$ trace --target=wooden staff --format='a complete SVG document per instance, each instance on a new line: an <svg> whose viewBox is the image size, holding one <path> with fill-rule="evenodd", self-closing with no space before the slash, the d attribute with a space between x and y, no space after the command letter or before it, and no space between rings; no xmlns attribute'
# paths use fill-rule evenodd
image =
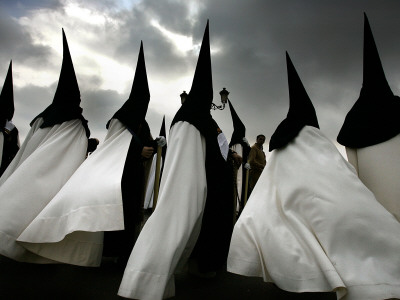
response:
<svg viewBox="0 0 400 300"><path fill-rule="evenodd" d="M160 172L161 157L162 151L162 147L158 146L157 149L156 168L155 179L154 183L153 202L153 211L155 210L157 202L159 190Z"/></svg>
<svg viewBox="0 0 400 300"><path fill-rule="evenodd" d="M245 187L244 200L243 205L245 206L247 202L248 187L249 175L249 169L246 169L245 181L246 182L245 185Z"/></svg>

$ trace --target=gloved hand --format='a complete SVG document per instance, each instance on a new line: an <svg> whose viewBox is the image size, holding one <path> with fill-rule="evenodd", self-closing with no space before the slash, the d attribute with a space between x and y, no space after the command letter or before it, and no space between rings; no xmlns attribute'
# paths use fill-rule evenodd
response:
<svg viewBox="0 0 400 300"><path fill-rule="evenodd" d="M244 136L243 138L243 142L249 146L250 146L250 145L248 141Z"/></svg>
<svg viewBox="0 0 400 300"><path fill-rule="evenodd" d="M12 122L7 120L4 128L5 128L6 133L10 133L15 127L15 126Z"/></svg>
<svg viewBox="0 0 400 300"><path fill-rule="evenodd" d="M251 168L250 164L248 163L247 162L244 166L245 169L250 170Z"/></svg>
<svg viewBox="0 0 400 300"><path fill-rule="evenodd" d="M167 142L166 143L166 138L162 136L160 136L156 138L155 141L156 141L158 146L160 147L164 147L165 146Z"/></svg>

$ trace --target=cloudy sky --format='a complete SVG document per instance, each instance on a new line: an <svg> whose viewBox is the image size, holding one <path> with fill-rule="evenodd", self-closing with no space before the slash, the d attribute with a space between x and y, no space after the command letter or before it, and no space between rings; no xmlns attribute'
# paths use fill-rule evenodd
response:
<svg viewBox="0 0 400 300"><path fill-rule="evenodd" d="M321 129L330 139L335 140L346 114L359 96L362 80L363 12L368 16L388 81L394 93L400 95L400 0L338 0L332 1L310 0L121 0L0 0L0 87L4 82L10 59L13 63L15 113L13 121L20 131L22 142L29 130L29 122L52 102L57 84L62 60L62 27L65 31L81 92L83 114L88 120L93 137L103 140L106 133L105 124L129 96L141 40L143 40L151 97L147 118L153 134L157 136L164 114L168 128L180 104L179 94L190 89L205 24L209 18L214 90L214 102L220 104L219 91L225 86L230 92L229 98L246 127L248 140L254 144L256 134L264 133L268 141L278 124L285 118L289 104L285 56L288 52L316 109ZM229 140L233 129L229 107L212 113Z"/></svg>

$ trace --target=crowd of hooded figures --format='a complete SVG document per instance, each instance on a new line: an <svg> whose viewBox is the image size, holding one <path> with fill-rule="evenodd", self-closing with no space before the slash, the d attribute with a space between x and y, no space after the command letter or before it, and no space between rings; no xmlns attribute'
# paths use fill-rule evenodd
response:
<svg viewBox="0 0 400 300"><path fill-rule="evenodd" d="M207 23L190 91L172 120L166 149L165 119L158 138L153 138L145 118L150 98L143 48L141 44L131 91L128 99L106 124L107 135L100 145L91 137L87 122L82 114L80 92L66 38L63 30L63 60L57 88L52 103L30 123L31 129L20 147L18 139L18 130L12 122L14 111L11 62L0 97L0 254L19 262L38 263L63 263L81 266L100 266L103 257L115 257L124 272L118 295L136 299L164 299L175 295L174 274L187 271L203 276L211 276L221 269L245 276L262 277L265 282L273 282L281 289L292 292L336 292L337 299L383 299L400 298L400 186L398 182L400 171L400 102L388 85L368 21L364 15L364 73L360 96L345 118L337 139L346 148L348 160L344 159L335 146L320 130L315 109L288 54L286 56L290 104L287 116L278 126L269 142L270 158L246 203L246 159L250 148L245 137L245 127L229 101L234 128L230 144L210 113L213 95L209 32ZM153 211L145 223L143 211L152 207ZM235 179L243 174L240 185Z"/></svg>

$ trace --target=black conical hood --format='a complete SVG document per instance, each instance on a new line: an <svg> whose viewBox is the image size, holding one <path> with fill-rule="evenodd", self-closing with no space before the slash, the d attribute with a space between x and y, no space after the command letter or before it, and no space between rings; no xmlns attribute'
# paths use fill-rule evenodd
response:
<svg viewBox="0 0 400 300"><path fill-rule="evenodd" d="M359 98L349 112L346 117L337 139L339 143L347 147L354 148L360 148L377 144L385 141L397 135L400 131L400 125L398 113L400 112L400 105L399 98L393 95L384 73L382 65L367 16L364 13L364 46L363 69L363 82Z"/></svg>
<svg viewBox="0 0 400 300"><path fill-rule="evenodd" d="M164 115L163 119L159 134L159 136L162 136L166 138L166 130L165 121L165 117Z"/></svg>
<svg viewBox="0 0 400 300"><path fill-rule="evenodd" d="M382 95L393 95L386 78L379 55L369 22L367 17L364 13L364 47L363 70L363 88L367 92L371 94ZM375 99L369 99L373 101Z"/></svg>
<svg viewBox="0 0 400 300"><path fill-rule="evenodd" d="M80 97L80 92L75 72L66 37L64 30L62 28L63 46L63 58L61 70L57 88L55 94L53 101L53 104L59 106L79 106L81 100Z"/></svg>
<svg viewBox="0 0 400 300"><path fill-rule="evenodd" d="M179 121L187 121L196 127L203 135L212 134L214 129L214 125L210 125L213 121L210 111L211 105L213 98L212 73L211 64L209 30L209 23L208 20L203 37L192 85L191 89L185 101L180 108L172 121L171 126L172 126Z"/></svg>
<svg viewBox="0 0 400 300"><path fill-rule="evenodd" d="M145 118L147 112L148 106L150 99L150 95L148 83L143 47L143 43L141 42L135 74L130 95L128 99L118 111L114 114L113 118L116 118L120 121L126 126L135 132L137 132L139 126Z"/></svg>
<svg viewBox="0 0 400 300"><path fill-rule="evenodd" d="M81 99L80 98L80 92L70 53L64 29L62 29L63 47L63 59L57 88L52 102L44 111L34 118L30 124L31 126L39 117L43 118L43 122L40 128L50 127L68 121L76 119L80 119L86 131L87 138L91 135L86 121L82 115L82 109L80 106Z"/></svg>
<svg viewBox="0 0 400 300"><path fill-rule="evenodd" d="M245 137L246 129L243 123L240 119L233 107L232 103L228 100L229 105L232 118L233 126L233 131L230 143L229 142L229 147L231 147L236 144L242 144L243 142L243 138Z"/></svg>
<svg viewBox="0 0 400 300"><path fill-rule="evenodd" d="M197 101L195 104L198 109L201 109L209 112L213 98L212 72L211 65L210 47L209 32L209 23L208 20L203 37L195 72L193 80L191 89L188 95L187 101L192 98Z"/></svg>
<svg viewBox="0 0 400 300"><path fill-rule="evenodd" d="M8 70L2 90L0 96L0 124L1 128L3 128L7 120L10 121L12 120L14 113L14 100L13 89L12 66L12 62L11 60L9 66Z"/></svg>
<svg viewBox="0 0 400 300"><path fill-rule="evenodd" d="M285 146L296 137L302 128L307 125L319 128L318 121L314 107L307 93L295 68L287 52L286 53L287 68L289 89L290 107L286 119L281 122L272 136L269 145L269 151L281 148Z"/></svg>

